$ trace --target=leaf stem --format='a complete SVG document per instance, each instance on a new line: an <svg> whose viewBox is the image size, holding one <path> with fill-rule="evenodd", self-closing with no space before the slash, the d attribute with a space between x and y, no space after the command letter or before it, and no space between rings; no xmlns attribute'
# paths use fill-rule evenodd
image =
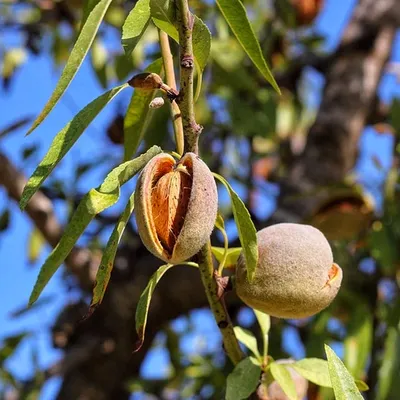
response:
<svg viewBox="0 0 400 400"><path fill-rule="evenodd" d="M166 80L167 85L173 89L177 89L172 55L169 42L168 36L164 31L158 30L159 34L159 38ZM175 100L172 100L170 108L171 116L173 123L174 132L175 136L176 148L178 154L182 156L184 149L184 138L182 121L181 114L179 107Z"/></svg>
<svg viewBox="0 0 400 400"><path fill-rule="evenodd" d="M178 98L182 117L184 136L184 152L190 151L198 155L198 141L202 128L195 120L193 90L194 61L192 41L192 31L194 22L194 18L189 9L188 0L176 0L177 10L177 22L179 35L180 55L180 93ZM210 239L208 242L197 255L200 273L210 307L223 337L224 348L228 356L235 366L243 357L243 355L233 329L233 326L223 300L218 295L218 287L215 277L215 271L212 258Z"/></svg>
<svg viewBox="0 0 400 400"><path fill-rule="evenodd" d="M188 0L176 0L177 10L177 20L179 36L180 52L180 94L178 98L180 108L182 116L182 120L184 133L184 151L198 153L198 141L202 128L195 120L193 92L194 70L194 60L192 40L192 34L194 22L194 18L189 9Z"/></svg>

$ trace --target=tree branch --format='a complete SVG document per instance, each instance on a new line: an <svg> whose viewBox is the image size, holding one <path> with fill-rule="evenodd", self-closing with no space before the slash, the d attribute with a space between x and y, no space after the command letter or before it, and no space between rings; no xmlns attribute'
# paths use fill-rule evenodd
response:
<svg viewBox="0 0 400 400"><path fill-rule="evenodd" d="M192 41L192 33L194 22L194 18L189 9L188 0L177 0L177 22L179 35L180 53L180 88L179 103L182 116L184 135L184 144L185 152L191 152L198 153L198 141L202 128L195 120L193 94L194 66L194 61Z"/></svg>
<svg viewBox="0 0 400 400"><path fill-rule="evenodd" d="M193 85L194 63L194 59L192 41L192 34L194 18L189 9L188 0L177 0L177 17L179 36L180 52L181 80L180 103L184 130L185 146L185 152L189 151L198 154L198 140L202 128L196 123L194 109ZM233 326L224 303L224 299L218 296L218 286L214 274L215 271L212 258L210 239L197 256L198 257L199 269L208 301L218 326L223 337L224 348L233 364L236 365L243 357L239 344L234 333Z"/></svg>

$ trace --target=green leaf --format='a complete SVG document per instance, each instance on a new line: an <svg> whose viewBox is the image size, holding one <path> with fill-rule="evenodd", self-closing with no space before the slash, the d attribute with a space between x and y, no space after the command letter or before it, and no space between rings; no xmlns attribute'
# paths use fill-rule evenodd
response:
<svg viewBox="0 0 400 400"><path fill-rule="evenodd" d="M147 321L148 312L152 295L153 295L155 288L157 284L165 273L172 267L175 265L171 264L167 264L158 268L158 270L154 273L150 279L139 300L137 305L135 318L136 326L136 331L138 336L138 340L135 345L134 352L138 351L142 347L144 340L145 332Z"/></svg>
<svg viewBox="0 0 400 400"><path fill-rule="evenodd" d="M239 362L235 367L232 373L229 374L227 378L227 386L225 400L238 400L247 399L256 389L260 379L261 370L259 366L253 361L251 357L247 357Z"/></svg>
<svg viewBox="0 0 400 400"><path fill-rule="evenodd" d="M193 51L195 59L200 69L199 74L203 72L208 60L210 54L211 48L211 32L203 21L194 14L194 21L192 37L193 45Z"/></svg>
<svg viewBox="0 0 400 400"><path fill-rule="evenodd" d="M242 249L241 247L236 247L232 248L228 248L227 255L224 268L225 267L226 268L234 267L236 264ZM223 260L224 254L225 249L222 247L217 247L213 246L212 248L212 252L219 263Z"/></svg>
<svg viewBox="0 0 400 400"><path fill-rule="evenodd" d="M257 310L252 309L254 312L261 329L263 338L263 362L267 362L268 351L269 339L270 321L270 317L269 315Z"/></svg>
<svg viewBox="0 0 400 400"><path fill-rule="evenodd" d="M369 311L368 306L361 302L356 302L356 296L352 296L352 301L354 305L351 314L350 322L347 328L347 334L344 341L344 363L352 375L357 378L362 378L364 375L364 371L369 358L372 344L373 326L372 316Z"/></svg>
<svg viewBox="0 0 400 400"><path fill-rule="evenodd" d="M20 202L21 209L24 209L31 198L37 191L43 182L71 148L80 136L96 116L105 106L109 102L119 93L129 85L125 84L108 91L90 103L75 116L54 138L49 150L32 175L29 179L23 191Z"/></svg>
<svg viewBox="0 0 400 400"><path fill-rule="evenodd" d="M158 20L167 23L173 27L176 31L175 25L176 17L176 11L174 2L170 0L150 0L150 6L151 16L157 27ZM176 32L176 38L177 34Z"/></svg>
<svg viewBox="0 0 400 400"><path fill-rule="evenodd" d="M125 161L129 159L134 155L144 136L151 119L151 117L154 111L149 108L149 104L154 97L156 91L142 90L136 88L133 94L124 119L124 159ZM152 72L161 75L163 67L162 59L160 58L155 61L148 66L145 71L148 72Z"/></svg>
<svg viewBox="0 0 400 400"><path fill-rule="evenodd" d="M222 176L214 173L214 177L220 181L227 189L231 198L233 213L237 228L245 259L247 271L247 279L251 282L254 276L258 261L258 251L256 230L249 213L243 202L230 185Z"/></svg>
<svg viewBox="0 0 400 400"><path fill-rule="evenodd" d="M297 394L295 384L292 377L290 373L284 364L280 364L273 361L269 366L270 367L270 371L273 377L280 386L288 398L290 400L297 400Z"/></svg>
<svg viewBox="0 0 400 400"><path fill-rule="evenodd" d="M156 155L162 151L159 147L155 146L141 156L133 160L124 163L113 169L107 176L102 184L96 189L92 189L83 197L65 230L63 235L57 245L50 254L41 269L29 300L29 305L32 305L38 298L50 279L64 261L85 229L96 215L116 203L120 194L120 187L128 181Z"/></svg>
<svg viewBox="0 0 400 400"><path fill-rule="evenodd" d="M126 55L130 55L139 41L146 29L150 20L150 0L139 0L131 11L126 19L122 29L122 44L125 51Z"/></svg>
<svg viewBox="0 0 400 400"><path fill-rule="evenodd" d="M46 243L46 241L41 232L36 228L34 228L31 232L31 233L28 239L28 262L31 264L35 263L40 255Z"/></svg>
<svg viewBox="0 0 400 400"><path fill-rule="evenodd" d="M240 0L215 0L221 12L244 50L255 65L264 77L273 87L280 94L280 90L276 82L271 73L262 53L261 48L250 23L247 17L245 8Z"/></svg>
<svg viewBox="0 0 400 400"><path fill-rule="evenodd" d="M362 396L357 388L353 378L347 370L344 364L329 346L325 344L325 349L328 361L328 365L331 381L335 396L336 400L363 400Z"/></svg>
<svg viewBox="0 0 400 400"><path fill-rule="evenodd" d="M133 211L134 207L134 192L130 197L128 202L113 231L104 250L101 262L98 271L97 270L95 285L93 291L93 296L90 307L89 312L90 315L101 302L103 298L110 279L115 257L118 247L126 226Z"/></svg>
<svg viewBox="0 0 400 400"><path fill-rule="evenodd" d="M54 295L47 295L49 296L44 296L39 300L32 306L31 307L27 306L20 307L14 310L10 313L10 318L18 318L27 314L33 311L38 311L39 308L47 305L53 303L55 298Z"/></svg>
<svg viewBox="0 0 400 400"><path fill-rule="evenodd" d="M6 359L12 355L19 345L26 337L30 336L30 333L26 332L25 332L18 334L4 338L2 340L2 345L0 349L0 365L2 365Z"/></svg>
<svg viewBox="0 0 400 400"><path fill-rule="evenodd" d="M85 24L89 15L95 7L101 0L84 0L84 3L82 9L83 9L82 16L81 25L81 29Z"/></svg>
<svg viewBox="0 0 400 400"><path fill-rule="evenodd" d="M370 390L369 389L369 387L364 381L360 380L355 380L355 383L357 387L361 392L366 391Z"/></svg>
<svg viewBox="0 0 400 400"><path fill-rule="evenodd" d="M322 359L314 358L306 358L289 365L293 368L301 375L308 380L319 386L327 387L331 388L332 386L327 361Z"/></svg>
<svg viewBox="0 0 400 400"><path fill-rule="evenodd" d="M92 44L99 27L112 0L101 0L94 7L89 14L72 50L65 67L55 89L43 110L33 123L27 134L30 134L37 126L41 124L54 107L66 90L82 64L84 59Z"/></svg>
<svg viewBox="0 0 400 400"><path fill-rule="evenodd" d="M382 361L379 371L379 376L376 400L387 400L391 393L395 381L400 379L400 335L397 327L389 327L387 331L387 336L385 340Z"/></svg>
<svg viewBox="0 0 400 400"><path fill-rule="evenodd" d="M259 361L261 357L258 349L257 342L257 341L253 334L249 331L239 326L235 326L234 329L235 334L238 340L244 345L255 355Z"/></svg>

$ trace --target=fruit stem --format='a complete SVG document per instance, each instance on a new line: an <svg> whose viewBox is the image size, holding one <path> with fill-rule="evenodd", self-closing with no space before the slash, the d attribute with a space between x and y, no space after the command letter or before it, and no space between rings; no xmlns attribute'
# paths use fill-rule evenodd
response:
<svg viewBox="0 0 400 400"><path fill-rule="evenodd" d="M196 123L195 117L193 91L194 65L194 59L192 41L192 34L194 18L189 9L188 0L176 0L177 12L177 24L179 35L180 61L180 90L178 99L181 112L184 136L184 151L198 154L198 142L202 127ZM244 357L234 332L231 320L225 306L224 300L218 296L218 286L214 274L214 268L211 250L211 243L210 240L208 242L197 255L200 273L209 304L221 333L223 337L224 348L228 356L235 366Z"/></svg>
<svg viewBox="0 0 400 400"><path fill-rule="evenodd" d="M184 135L184 151L198 153L198 141L202 128L195 120L193 91L194 71L194 60L192 40L192 34L194 22L194 18L189 9L188 0L176 0L177 12L177 24L179 36L180 58L180 90L178 100L181 112Z"/></svg>
<svg viewBox="0 0 400 400"><path fill-rule="evenodd" d="M243 358L243 354L241 350L237 339L234 332L232 323L222 298L221 300L218 295L218 286L216 281L214 278L214 269L211 250L211 243L209 241L198 254L198 263L202 281L204 286L209 304L221 333L223 337L224 348L231 361L234 365L238 364Z"/></svg>
<svg viewBox="0 0 400 400"><path fill-rule="evenodd" d="M175 74L172 55L169 42L168 35L164 32L158 29L160 45L164 68L167 85L176 90L177 89L176 84ZM173 123L174 132L175 136L176 148L177 153L181 156L184 150L184 138L182 121L181 114L179 107L175 100L172 99L170 109L171 116Z"/></svg>

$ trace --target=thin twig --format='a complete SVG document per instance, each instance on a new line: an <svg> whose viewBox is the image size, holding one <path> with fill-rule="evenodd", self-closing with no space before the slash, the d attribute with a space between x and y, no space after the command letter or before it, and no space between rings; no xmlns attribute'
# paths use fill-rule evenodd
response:
<svg viewBox="0 0 400 400"><path fill-rule="evenodd" d="M167 85L176 90L177 89L172 55L169 42L168 36L164 31L159 30L159 36L161 51L165 73ZM172 118L175 137L177 154L181 155L183 154L184 146L184 138L182 120L180 110L178 105L175 100L172 100L170 109Z"/></svg>
<svg viewBox="0 0 400 400"><path fill-rule="evenodd" d="M177 17L179 34L180 54L180 92L179 99L184 131L185 152L189 151L198 154L198 141L201 131L201 127L195 121L194 107L193 88L194 58L193 53L192 40L193 16L190 12L188 4L188 0L177 0ZM225 350L233 364L237 364L243 357L243 355L233 329L232 323L226 309L223 299L218 296L218 286L214 276L214 267L212 257L210 240L197 255L200 273L209 304L222 335Z"/></svg>

